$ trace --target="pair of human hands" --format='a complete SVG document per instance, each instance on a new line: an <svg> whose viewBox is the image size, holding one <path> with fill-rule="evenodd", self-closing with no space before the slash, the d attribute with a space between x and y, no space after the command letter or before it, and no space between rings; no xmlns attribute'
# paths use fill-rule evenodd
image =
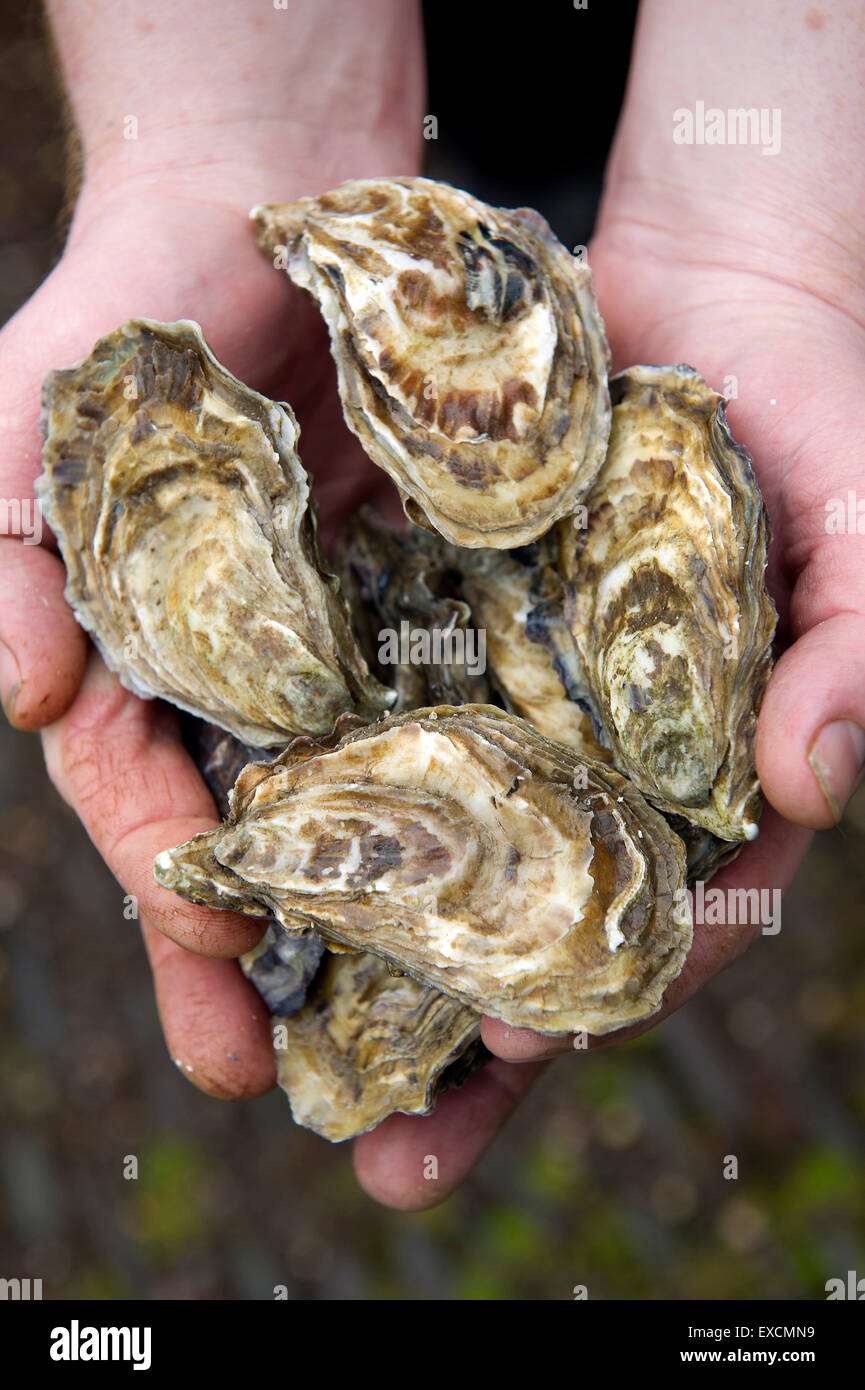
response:
<svg viewBox="0 0 865 1390"><path fill-rule="evenodd" d="M785 889L805 851L813 828L831 825L854 787L865 748L865 575L860 538L826 533L826 503L863 485L858 391L865 352L865 307L843 274L765 251L777 226L752 214L735 250L696 215L688 221L644 216L610 190L589 257L617 368L638 362L690 362L717 388L736 389L728 412L734 434L750 448L775 532L768 574L786 650L775 668L759 718L757 766L768 801L759 836L715 882L722 887ZM157 886L151 871L155 854L216 823L213 803L183 746L170 708L131 697L101 665L63 599L64 569L49 535L37 547L12 536L0 540L0 690L9 721L21 729L41 729L49 774L138 908L169 1051L186 1076L210 1095L236 1099L261 1094L275 1083L267 1013L234 959L260 934L254 921L189 905ZM196 318L220 361L248 384L295 407L303 425L302 457L314 478L326 539L365 497L393 494L343 425L325 333L315 308L257 251L245 211L222 193L208 195L206 173L117 183L94 200L83 193L65 254L46 282L0 334L0 496L30 500L39 468L39 387L46 371L86 356L97 339L129 317ZM460 1183L547 1062L572 1045L485 1020L482 1033L495 1058L426 1118L394 1116L355 1143L355 1167L362 1186L383 1203L410 1210L438 1202ZM759 926L697 927L693 949L655 1024L740 953L760 930ZM438 1181L423 1177L428 1154L438 1157ZM590 1041L608 1047L638 1029Z"/></svg>

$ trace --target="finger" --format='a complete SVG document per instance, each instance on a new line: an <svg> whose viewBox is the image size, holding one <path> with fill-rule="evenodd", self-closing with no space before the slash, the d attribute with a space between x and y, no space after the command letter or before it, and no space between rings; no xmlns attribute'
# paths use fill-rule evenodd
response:
<svg viewBox="0 0 865 1390"><path fill-rule="evenodd" d="M441 1097L434 1112L428 1116L393 1115L354 1142L355 1175L366 1192L381 1204L401 1210L423 1210L443 1202L463 1181L482 1156L521 1099L544 1069L542 1065L515 1067L495 1059L488 1062L463 1085Z"/></svg>
<svg viewBox="0 0 865 1390"><path fill-rule="evenodd" d="M536 1062L542 1060L550 1060L573 1049L574 1033L563 1037L545 1035L533 1030L514 1027L492 1017L484 1016L482 1020L481 1031L483 1041L487 1048L497 1056L512 1063Z"/></svg>
<svg viewBox="0 0 865 1390"><path fill-rule="evenodd" d="M765 792L772 805L792 822L817 829L836 824L865 770L865 617L855 612L844 612L831 617L810 628L781 657L770 680L759 717L756 745L757 769Z"/></svg>
<svg viewBox="0 0 865 1390"><path fill-rule="evenodd" d="M779 935L781 900L810 844L811 832L784 820L769 806L764 807L757 840L747 845L733 863L717 872L701 895L697 884L694 899L698 914L693 942L680 975L667 987L660 1010L646 1021L605 1034L552 1038L530 1030L510 1028L499 1020L483 1019L482 1034L486 1047L497 1056L513 1063L549 1059L565 1052L592 1050L634 1038L653 1027L681 1007L708 980L732 963L759 937Z"/></svg>
<svg viewBox="0 0 865 1390"><path fill-rule="evenodd" d="M246 980L236 962L198 957L172 943L143 917L141 927L152 969L158 1010L169 1053L184 1076L205 1093L221 1099L242 1099L263 1094L275 1085L275 1064L267 1009L251 984Z"/></svg>
<svg viewBox="0 0 865 1390"><path fill-rule="evenodd" d="M87 639L64 599L65 570L59 559L38 545L27 545L15 538L0 538L0 697L9 722L19 729L36 730L54 721L68 708L80 684L87 655Z"/></svg>
<svg viewBox="0 0 865 1390"><path fill-rule="evenodd" d="M42 733L47 766L56 787L76 811L97 848L126 892L135 896L140 916L187 950L210 956L236 957L256 943L265 929L263 920L197 906L160 887L152 874L155 855L218 823L211 798L192 761L178 740L174 714L157 701L141 701L124 690L93 652L79 694L68 713Z"/></svg>

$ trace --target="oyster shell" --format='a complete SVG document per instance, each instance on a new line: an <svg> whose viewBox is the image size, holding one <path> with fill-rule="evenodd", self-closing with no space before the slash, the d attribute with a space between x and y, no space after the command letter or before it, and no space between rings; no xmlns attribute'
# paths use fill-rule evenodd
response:
<svg viewBox="0 0 865 1390"><path fill-rule="evenodd" d="M458 582L458 576L448 576L446 547L423 549L416 542L417 529L404 535L393 530L368 507L363 507L341 533L334 551L334 563L349 604L362 651L370 667L382 681L398 690L393 712L435 704L487 703L491 695L486 675L486 633L478 633L467 603L449 592L449 579ZM384 664L382 660L393 648L396 664Z"/></svg>
<svg viewBox="0 0 865 1390"><path fill-rule="evenodd" d="M271 911L289 932L315 927L326 942L379 954L419 981L512 1025L560 1035L578 1029L601 1034L648 1017L659 1008L665 986L680 972L692 935L683 889L685 864L681 842L624 777L536 733L527 723L490 706L441 707L388 717L367 728L344 716L329 739L298 739L271 765L250 765L235 784L228 823L156 857L158 881L186 897L219 906L247 901L252 912Z"/></svg>
<svg viewBox="0 0 865 1390"><path fill-rule="evenodd" d="M394 976L380 957L366 953L328 955L303 1008L289 1020L275 1020L274 1036L278 1083L287 1093L295 1121L336 1143L368 1131L393 1112L429 1114L440 1092L461 1081L488 1056L480 1040L480 1017L474 1010L406 976Z"/></svg>
<svg viewBox="0 0 865 1390"><path fill-rule="evenodd" d="M253 208L260 243L299 285L314 294L329 327L345 418L369 455L398 485L408 516L462 546L511 547L531 542L582 498L601 466L609 432L608 350L588 268L571 257L535 210L497 210L450 186L417 177L348 182L320 198Z"/></svg>
<svg viewBox="0 0 865 1390"><path fill-rule="evenodd" d="M654 805L728 842L754 838L762 802L752 754L757 716L770 669L776 613L763 581L770 528L746 451L734 442L725 423L724 402L692 368L639 366L612 378L613 423L607 460L587 501L588 523L582 531L564 522L558 527L559 559L565 584L567 618L613 761Z"/></svg>
<svg viewBox="0 0 865 1390"><path fill-rule="evenodd" d="M337 580L323 567L306 475L297 456L298 428L290 410L246 388L217 363L195 323L133 320L98 342L90 356L72 368L48 373L44 388L44 472L35 487L67 567L66 599L96 643L106 663L136 695L161 697L232 732L246 744L277 747L299 732L325 732L346 708L373 718L393 699L369 674L355 643Z"/></svg>
<svg viewBox="0 0 865 1390"><path fill-rule="evenodd" d="M283 1017L293 1014L303 1005L308 988L318 969L324 952L323 943L313 931L304 936L290 936L279 923L271 920L264 935L256 945L238 959L242 969L258 991L271 1013ZM231 790L240 773L250 762L269 762L276 755L270 750L249 748L229 733L216 726L185 715L181 722L182 736L204 779L222 817L228 816Z"/></svg>
<svg viewBox="0 0 865 1390"><path fill-rule="evenodd" d="M262 998L273 1019L278 1084L287 1093L295 1120L332 1141L344 1140L366 1131L395 1111L429 1114L442 1091L464 1080L489 1056L479 1039L480 1016L459 1003L404 976L396 976L379 957L363 952L328 953L316 931L292 936L273 919L259 943L239 958L241 967ZM228 816L231 790L240 772L252 761L267 762L274 756L270 751L250 749L214 725L190 718L183 722L183 735L223 816Z"/></svg>
<svg viewBox="0 0 865 1390"><path fill-rule="evenodd" d="M448 546L452 567L460 574L460 590L470 608L474 624L484 632L489 673L508 710L525 719L544 736L565 743L583 755L609 763L612 755L598 737L600 726L593 717L589 693L581 679L582 672L564 616L561 581L553 568L544 561L539 544L512 551L479 550L467 551Z"/></svg>

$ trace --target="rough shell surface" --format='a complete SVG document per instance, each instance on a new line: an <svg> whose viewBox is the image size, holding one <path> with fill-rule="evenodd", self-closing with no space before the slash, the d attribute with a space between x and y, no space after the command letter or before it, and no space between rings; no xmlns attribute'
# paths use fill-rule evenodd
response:
<svg viewBox="0 0 865 1390"><path fill-rule="evenodd" d="M157 857L156 876L163 885L196 901L272 912L290 932L314 926L328 943L372 951L425 984L515 1026L561 1035L580 1028L598 1034L647 1018L659 1008L665 986L680 972L692 936L685 891L682 843L623 777L538 734L527 723L490 706L443 707L389 717L365 728L342 719L329 740L298 739L273 764L247 767L233 790L229 822Z"/></svg>
<svg viewBox="0 0 865 1390"><path fill-rule="evenodd" d="M562 585L556 569L545 561L542 547L536 544L515 551L469 550L443 545L452 573L459 576L459 591L469 607L474 628L484 632L489 677L509 711L525 719L544 736L565 743L583 755L608 763L612 757L600 738L600 726L593 713L589 692L582 678L582 669L564 615ZM435 537L422 543L436 545Z"/></svg>
<svg viewBox="0 0 865 1390"><path fill-rule="evenodd" d="M336 1142L368 1130L392 1112L429 1113L441 1091L464 1080L488 1055L479 1040L478 1014L405 976L394 976L384 961L367 953L327 953L317 932L293 936L272 919L259 943L239 958L241 967L262 998L276 1025L291 1017L294 1023L274 1034L278 1084L287 1092L296 1121ZM230 793L240 772L252 761L269 762L274 754L246 746L216 726L188 717L183 723L184 737L223 816L228 816Z"/></svg>
<svg viewBox="0 0 865 1390"><path fill-rule="evenodd" d="M730 842L756 836L761 802L753 752L757 715L770 670L776 612L763 582L770 528L746 451L733 441L725 421L724 402L691 368L635 367L612 379L613 423L607 460L587 501L588 521L584 530L563 522L559 527L560 563L566 589L566 613L596 710L616 764L654 805Z"/></svg>
<svg viewBox="0 0 865 1390"><path fill-rule="evenodd" d="M435 704L487 703L491 694L485 673L486 651L468 605L451 590L460 577L449 572L447 548L422 548L417 542L418 528L402 535L390 527L366 506L358 512L340 534L334 554L334 564L348 601L359 642L368 664L382 682L398 691L392 712ZM437 539L424 533L432 543Z"/></svg>
<svg viewBox="0 0 865 1390"><path fill-rule="evenodd" d="M427 1114L434 1108L438 1094L453 1081L460 1080L487 1056L480 1041L480 1017L476 1011L406 976L394 976L381 958L365 952L335 955L328 953L303 1008L288 1020L275 1020L274 1039L278 1082L288 1095L294 1120L332 1141L343 1141L372 1128L391 1113Z"/></svg>
<svg viewBox="0 0 865 1390"><path fill-rule="evenodd" d="M329 327L345 417L370 457L390 474L400 490L408 516L462 546L513 547L535 539L585 495L602 462L609 432L608 350L588 268L569 255L536 211L495 209L450 186L424 179L399 178L350 182L319 198L253 209L261 245L297 284L314 294Z"/></svg>
<svg viewBox="0 0 865 1390"><path fill-rule="evenodd" d="M232 732L248 745L281 746L295 733L329 731L337 715L348 708L373 718L393 698L370 676L353 639L338 582L323 566L306 475L297 456L298 427L290 410L246 388L219 365L192 321L168 325L135 319L102 340L81 364L48 374L44 388L44 471L36 490L67 565L66 598L123 684L141 697L159 696Z"/></svg>

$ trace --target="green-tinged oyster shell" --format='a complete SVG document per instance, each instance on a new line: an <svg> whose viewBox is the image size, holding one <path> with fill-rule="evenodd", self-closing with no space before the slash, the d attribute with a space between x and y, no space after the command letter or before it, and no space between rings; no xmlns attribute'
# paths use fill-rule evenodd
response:
<svg viewBox="0 0 865 1390"><path fill-rule="evenodd" d="M733 441L725 421L724 402L690 367L631 367L612 380L613 424L607 459L588 499L586 528L559 523L559 561L565 584L567 617L596 712L615 763L654 805L727 842L754 838L762 801L754 764L754 739L758 711L769 675L776 611L763 583L770 529L747 452Z"/></svg>
<svg viewBox="0 0 865 1390"><path fill-rule="evenodd" d="M46 517L56 536L67 568L66 598L121 682L141 697L159 696L230 731L247 744L278 747L298 732L325 732L347 708L373 718L393 699L371 676L353 638L337 579L322 564L306 475L297 456L298 429L291 410L245 387L216 362L196 324L133 320L101 340L82 363L48 374L44 388L44 471L36 487Z"/></svg>

